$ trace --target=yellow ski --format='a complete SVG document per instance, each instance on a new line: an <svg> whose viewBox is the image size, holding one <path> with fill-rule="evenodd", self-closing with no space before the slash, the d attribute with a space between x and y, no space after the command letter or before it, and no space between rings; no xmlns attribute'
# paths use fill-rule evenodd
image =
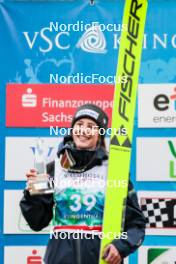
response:
<svg viewBox="0 0 176 264"><path fill-rule="evenodd" d="M120 47L118 60L117 75L115 75L120 77L127 76L127 82L119 84L118 81L115 87L114 100L112 119L112 132L110 144L110 148L108 172L108 181L124 181L128 182L130 165L131 149L131 145L133 133L134 116L135 110L137 89L138 83L138 78L140 67L144 31L147 8L147 0L126 0L125 5L123 19L123 24L127 24L127 31L122 31L121 38ZM102 253L105 246L112 242L113 239L107 234L118 234L123 231L123 218L125 214L125 206L128 189L128 186L124 187L113 188L107 186L105 200L105 204L103 224L103 235L101 243L101 247L99 264L104 264L105 262L102 258ZM125 128L127 132L126 136L114 134L115 128L117 132L119 128Z"/></svg>

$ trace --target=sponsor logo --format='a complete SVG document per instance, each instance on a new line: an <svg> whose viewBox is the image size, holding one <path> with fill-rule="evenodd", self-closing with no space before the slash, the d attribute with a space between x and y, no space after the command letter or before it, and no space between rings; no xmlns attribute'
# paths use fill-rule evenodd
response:
<svg viewBox="0 0 176 264"><path fill-rule="evenodd" d="M47 146L49 147L43 149L45 150L44 156L48 158L50 157L54 148L55 147L51 147ZM39 153L40 155L39 150L37 146L31 146L30 149L31 149L34 156L36 155L36 152L38 152L38 155Z"/></svg>
<svg viewBox="0 0 176 264"><path fill-rule="evenodd" d="M32 89L30 88L28 88L25 94L22 95L22 101L21 99L22 103L22 107L28 108L28 107L32 108L30 107L37 107L37 95L32 93Z"/></svg>
<svg viewBox="0 0 176 264"><path fill-rule="evenodd" d="M174 246L166 245L168 246L156 246L153 245L149 246L141 246L138 252L138 263L149 264L176 264L176 247Z"/></svg>
<svg viewBox="0 0 176 264"><path fill-rule="evenodd" d="M131 143L129 137L127 136L127 132L126 128L122 125L118 130L119 131L126 131L126 134L123 134L123 132L120 136L118 135L117 137L117 133L118 134L120 133L118 132L112 137L111 141L111 145L123 147L127 149L130 149L131 147ZM124 138L125 135L125 140Z"/></svg>
<svg viewBox="0 0 176 264"><path fill-rule="evenodd" d="M173 110L176 111L176 87L174 87L174 94L173 94L169 96L166 94L162 93L157 95L154 99L153 104L156 110L160 111L164 111L169 110L172 106L173 108Z"/></svg>
<svg viewBox="0 0 176 264"><path fill-rule="evenodd" d="M139 59L136 56L136 49L138 46L138 41L140 30L139 32L140 22L139 11L144 4L138 4L137 1L131 1L130 11L127 29L128 27L127 33L124 40L125 44L125 47L122 54L122 68L117 70L122 72L122 76L127 76L127 82L124 84L121 83L119 88L120 96L118 93L117 101L117 105L118 111L115 115L114 120L118 120L120 116L122 124L120 128L123 128L125 122L125 126L130 125L132 120L130 120L133 104L132 95L134 94L133 89L135 79L136 71L136 61ZM115 134L111 140L111 144L114 146L126 147L122 150L129 152L131 147L131 143L128 134L124 141L124 137L122 143L120 143L119 138ZM118 149L121 150L123 149Z"/></svg>
<svg viewBox="0 0 176 264"><path fill-rule="evenodd" d="M5 246L4 249L4 264L14 263L27 264L44 264L44 256L46 251L46 247L44 246L39 246L35 245L31 246L26 246L22 245L20 246Z"/></svg>
<svg viewBox="0 0 176 264"><path fill-rule="evenodd" d="M42 257L38 255L38 253L36 249L33 249L32 251L32 255L31 256L27 256L27 258L26 263L29 264L35 264L33 263L39 264L43 264L43 262Z"/></svg>
<svg viewBox="0 0 176 264"><path fill-rule="evenodd" d="M147 254L147 264L176 264L176 249L164 248L149 248Z"/></svg>
<svg viewBox="0 0 176 264"><path fill-rule="evenodd" d="M93 53L105 53L107 52L106 47L106 40L104 35L99 26L98 25L90 28L86 31L78 42L76 46L78 48L80 48L86 52Z"/></svg>
<svg viewBox="0 0 176 264"><path fill-rule="evenodd" d="M170 139L168 142L170 152L172 156L172 160L170 160L169 165L169 174L170 178L172 178L176 179L175 167L176 155L176 150L172 141Z"/></svg>
<svg viewBox="0 0 176 264"><path fill-rule="evenodd" d="M26 179L26 173L30 168L34 168L36 164L36 158L42 157L44 161L43 163L46 164L52 162L55 158L57 154L58 148L58 146L62 140L62 137L38 137L40 138L34 137L6 137L6 147L5 154L6 152L5 173L5 180L8 181L25 181ZM39 140L43 140L43 152L41 156L41 151L38 146L37 144ZM23 153L22 154L25 158L20 166L17 165L21 163L20 162L21 159L19 153ZM10 149L14 149L13 153L8 150Z"/></svg>
<svg viewBox="0 0 176 264"><path fill-rule="evenodd" d="M76 45L77 48L81 48L84 52L95 53L99 54L107 52L106 47L106 41L103 31L117 31L126 30L126 25L109 24L105 25L106 24L100 24L97 22L93 22L85 25L77 20L77 24L60 24L51 22L49 26L43 28L42 27L40 31L36 31L32 33L26 31L22 32L26 43L30 50L37 48L40 52L45 53L52 51L54 47L60 50L68 50L73 48L71 42L72 34L76 32L84 32Z"/></svg>
<svg viewBox="0 0 176 264"><path fill-rule="evenodd" d="M152 137L148 138L138 138L137 141L137 180L142 181L163 181L167 182L176 180L176 141L174 137Z"/></svg>
<svg viewBox="0 0 176 264"><path fill-rule="evenodd" d="M57 126L61 128L64 127L70 127L70 124L77 108L83 105L92 103L96 105L101 108L108 114L109 118L109 124L111 121L111 116L113 100L114 85L80 84L77 85L73 84L64 85L60 84L31 84L30 89L28 84L7 84L6 109L6 125L16 127L44 127ZM94 88L94 93L90 93L90 89ZM94 113L91 112L94 117L97 118ZM43 92L41 94L41 88Z"/></svg>
<svg viewBox="0 0 176 264"><path fill-rule="evenodd" d="M86 115L91 116L91 117L96 119L97 120L99 116L99 115L100 114L95 111L88 109L83 109L85 110L80 110L76 115L75 117L77 118L78 117Z"/></svg>
<svg viewBox="0 0 176 264"><path fill-rule="evenodd" d="M139 34L139 23L140 19L138 15L138 11L142 6L142 4L138 5L136 1L132 1L130 12L130 15L128 25L128 29L126 39L126 47L124 56L123 61L123 71L122 76L127 76L127 81L125 84L121 84L120 97L118 105L119 105L118 112L122 119L127 122L129 121L129 109L131 102L132 91L136 64L136 59L138 60L135 55L134 52L135 47L137 46L137 42Z"/></svg>
<svg viewBox="0 0 176 264"><path fill-rule="evenodd" d="M176 86L175 84L171 84L167 83L169 84L155 84L141 85L139 86L138 101L138 105L139 127L175 127L176 125Z"/></svg>
<svg viewBox="0 0 176 264"><path fill-rule="evenodd" d="M138 191L138 196L139 204L141 208L146 219L146 235L173 236L175 236L176 232L176 203L175 192L173 191L158 191L154 190L156 191Z"/></svg>
<svg viewBox="0 0 176 264"><path fill-rule="evenodd" d="M160 197L152 198L143 198L145 197L141 198L141 208L145 217L147 221L146 227L149 228L161 228L165 229L166 228L170 228L175 229L176 227L176 199L158 198Z"/></svg>
<svg viewBox="0 0 176 264"><path fill-rule="evenodd" d="M106 32L111 35L108 39L108 44L115 50L119 49L121 36L120 31L127 31L127 24L100 24L99 22L95 22L89 23L84 25L83 21L78 21L74 24L60 24L57 22L50 22L50 24L42 28L38 31L31 32L27 31L23 31L22 33L24 37L25 43L31 50L36 49L43 53L51 52L54 47L62 51L69 50L73 49L73 45L71 41L73 36L72 34L78 34L79 32L83 33L82 37L87 38L87 33L93 29L95 35L95 28L98 27L99 37L95 39L100 45L101 49L97 48L94 42L93 35L91 37L91 45L87 47L87 40L86 41L86 45L82 43L84 47L82 50L88 52L93 52L98 54L105 53L109 50L104 50L106 47L106 41L103 33ZM150 49L155 51L159 49L167 49L171 48L176 49L176 34L168 34L165 32L159 34L156 32L152 34L144 34L143 49L145 50ZM90 34L88 38L90 45ZM53 31L57 34L52 35ZM80 45L80 40L78 42Z"/></svg>
<svg viewBox="0 0 176 264"><path fill-rule="evenodd" d="M153 103L154 108L157 114L158 113L162 113L160 116L156 115L153 117L153 121L156 123L171 123L175 124L176 120L176 115L175 117L176 109L176 87L173 88L175 89L171 88L174 90L171 94L171 91L168 91L168 93L163 93L165 92L156 95L154 98Z"/></svg>

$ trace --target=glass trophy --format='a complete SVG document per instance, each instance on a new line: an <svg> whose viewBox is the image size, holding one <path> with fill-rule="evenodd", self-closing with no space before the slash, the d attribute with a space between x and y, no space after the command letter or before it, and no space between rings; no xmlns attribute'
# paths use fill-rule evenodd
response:
<svg viewBox="0 0 176 264"><path fill-rule="evenodd" d="M35 157L34 166L37 172L37 176L35 180L31 180L30 185L30 194L33 195L44 194L53 193L54 191L54 186L53 181L47 173L46 170L46 163L47 157L45 154L44 142L43 141L40 137L39 139L38 137L35 152Z"/></svg>

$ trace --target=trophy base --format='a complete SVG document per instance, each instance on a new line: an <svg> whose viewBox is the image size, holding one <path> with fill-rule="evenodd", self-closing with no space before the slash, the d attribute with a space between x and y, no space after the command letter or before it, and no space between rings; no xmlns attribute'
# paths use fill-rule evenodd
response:
<svg viewBox="0 0 176 264"><path fill-rule="evenodd" d="M38 195L49 194L54 193L54 190L53 181L48 178L48 175L37 175L37 179L33 181L30 182L30 189L29 191L31 195Z"/></svg>

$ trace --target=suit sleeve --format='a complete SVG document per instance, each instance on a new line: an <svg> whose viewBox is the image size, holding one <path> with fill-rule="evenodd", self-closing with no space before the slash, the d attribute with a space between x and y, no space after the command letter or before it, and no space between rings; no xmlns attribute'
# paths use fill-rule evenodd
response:
<svg viewBox="0 0 176 264"><path fill-rule="evenodd" d="M144 239L145 235L145 232L146 220L139 206L137 196L135 191L131 182L129 182L128 196L127 197L126 210L125 219L124 232L127 232L127 239L121 239L123 238L113 240L112 244L116 247L120 254L122 258L124 258L135 251L142 243Z"/></svg>
<svg viewBox="0 0 176 264"><path fill-rule="evenodd" d="M23 215L25 219L29 225L31 229L35 231L39 231L48 226L53 217L53 204L54 206L53 194L38 195L32 196L30 194L28 190L24 190L24 194L20 202L20 207ZM51 175L52 177L53 171L51 163L47 168L47 173Z"/></svg>

